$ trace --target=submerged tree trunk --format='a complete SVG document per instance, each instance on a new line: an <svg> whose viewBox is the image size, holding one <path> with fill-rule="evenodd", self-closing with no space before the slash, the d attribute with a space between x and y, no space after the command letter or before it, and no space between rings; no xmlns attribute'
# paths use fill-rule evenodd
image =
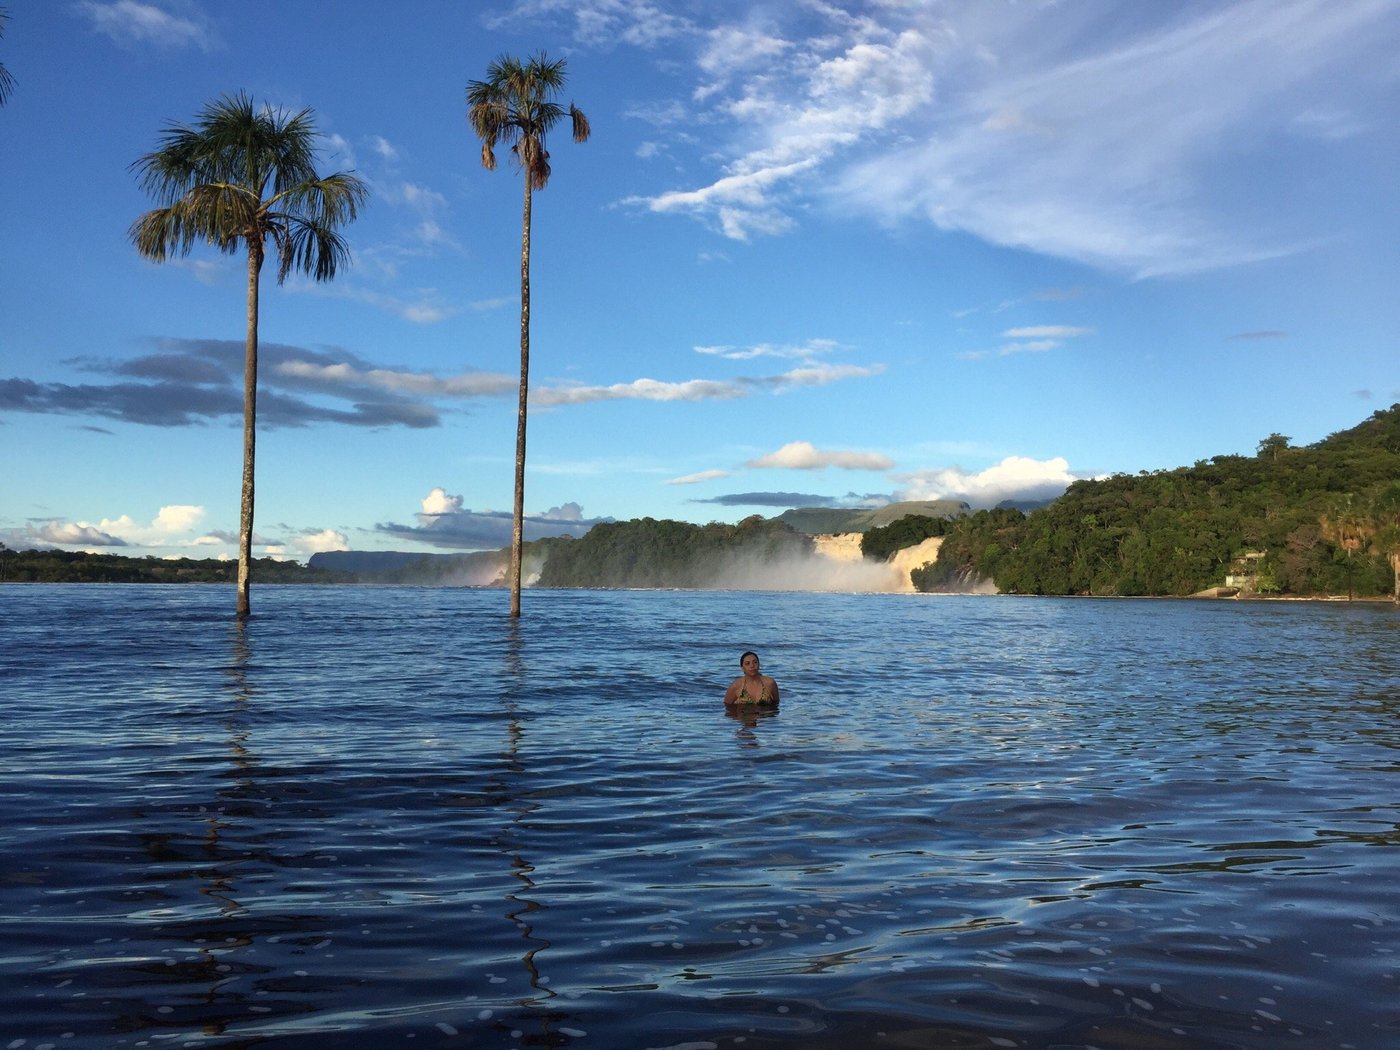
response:
<svg viewBox="0 0 1400 1050"><path fill-rule="evenodd" d="M237 587L236 617L243 619L250 615L250 590L252 539L253 535L258 334L259 294L259 276L264 254L262 244L250 241L248 260L247 325L245 348L243 457Z"/></svg>
<svg viewBox="0 0 1400 1050"><path fill-rule="evenodd" d="M521 614L524 497L530 332L530 249L532 197L531 174L527 169L523 180L525 185L523 211L521 274L520 376L519 387L510 581L510 616L517 619Z"/></svg>

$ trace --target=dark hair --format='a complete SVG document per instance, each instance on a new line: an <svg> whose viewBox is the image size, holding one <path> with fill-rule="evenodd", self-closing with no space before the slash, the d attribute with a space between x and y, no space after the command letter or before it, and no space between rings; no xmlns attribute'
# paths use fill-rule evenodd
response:
<svg viewBox="0 0 1400 1050"><path fill-rule="evenodd" d="M739 658L739 664L742 666L744 659L750 655L754 656L756 660L759 659L758 654L752 651L744 651Z"/></svg>

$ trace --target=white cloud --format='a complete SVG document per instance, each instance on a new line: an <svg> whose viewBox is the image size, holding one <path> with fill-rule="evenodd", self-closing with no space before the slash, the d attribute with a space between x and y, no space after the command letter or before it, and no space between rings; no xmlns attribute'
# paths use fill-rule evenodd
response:
<svg viewBox="0 0 1400 1050"><path fill-rule="evenodd" d="M74 545L89 546L125 546L126 542L114 533L90 524L58 521L52 521L41 524L37 530L38 538L49 543L68 546Z"/></svg>
<svg viewBox="0 0 1400 1050"><path fill-rule="evenodd" d="M970 472L957 467L936 468L894 475L905 487L895 493L895 500L961 499L976 507L990 507L1008 499L1048 499L1059 495L1077 478L1069 472L1067 460L1061 457L1040 461L1026 457L1012 456L982 471Z"/></svg>
<svg viewBox="0 0 1400 1050"><path fill-rule="evenodd" d="M205 515L205 510L202 506L186 505L169 505L161 508L151 526L158 532L174 533L192 531Z"/></svg>
<svg viewBox="0 0 1400 1050"><path fill-rule="evenodd" d="M681 212L704 219L732 240L746 240L753 234L779 234L794 225L781 206L831 155L882 134L932 98L933 86L928 40L916 28L892 33L865 19L853 24L860 38L809 37L800 48L764 30L723 26L712 31L696 62L701 72L711 79L696 89L695 96L702 103L712 98L725 123L740 128L739 142L747 142L719 179L697 189L671 191L630 201L660 213Z"/></svg>
<svg viewBox="0 0 1400 1050"><path fill-rule="evenodd" d="M578 503L571 501L557 507L551 508L537 517L543 520L558 521L579 522L583 520L582 506Z"/></svg>
<svg viewBox="0 0 1400 1050"><path fill-rule="evenodd" d="M172 504L161 507L154 519L144 525L126 514L113 518L103 518L97 522L53 520L44 522L31 531L34 538L49 544L87 548L106 547L135 547L165 549L195 545L198 539L190 535L205 517L206 511L202 506Z"/></svg>
<svg viewBox="0 0 1400 1050"><path fill-rule="evenodd" d="M853 470L887 470L893 466L893 461L883 454L833 450L818 450L811 442L795 441L784 446L776 451L749 461L744 465L754 468L791 469L813 470L831 467Z"/></svg>
<svg viewBox="0 0 1400 1050"><path fill-rule="evenodd" d="M695 401L742 398L750 393L746 385L733 381L692 380L680 382L666 382L645 378L629 382L600 386L579 385L537 389L529 395L532 402L541 406L580 404L611 400Z"/></svg>
<svg viewBox="0 0 1400 1050"><path fill-rule="evenodd" d="M420 517L454 513L460 511L463 506L463 497L459 495L448 495L443 487L435 487L423 499L421 505L422 509Z"/></svg>
<svg viewBox="0 0 1400 1050"><path fill-rule="evenodd" d="M992 357L1002 357L1025 353L1043 353L1060 347L1066 339L1094 334L1095 329L1088 327L1059 325L1020 326L1002 332L1003 337L1019 341L1005 344L994 350L967 351L956 355L963 360L980 360Z"/></svg>
<svg viewBox="0 0 1400 1050"><path fill-rule="evenodd" d="M837 198L899 223L920 215L944 230L962 230L994 243L1060 256L1140 277L1194 272L1289 253L1301 239L1280 233L1270 237L1209 206L1211 185L1236 143L1282 125L1278 102L1339 65L1387 49L1381 38L1394 35L1393 5L1377 0L1354 2L1247 0L1229 5L1164 6L1112 33L1093 23L1095 7L1063 9L1053 20L1038 8L998 9L1001 25L992 27L984 11L970 6L957 29L985 35L1000 59L996 66L967 65L950 86L952 106L925 116L924 128L908 144L854 164L831 183ZM1097 37L1099 44L1086 51L1082 40Z"/></svg>
<svg viewBox="0 0 1400 1050"><path fill-rule="evenodd" d="M334 299L346 299L362 302L396 315L413 323L424 324L438 323L459 313L460 308L442 303L442 297L436 288L415 289L412 299L399 295L380 292L360 286L344 283L332 284L307 280L289 280L288 287L303 293ZM379 257L381 275L391 279L396 276L397 264Z"/></svg>
<svg viewBox="0 0 1400 1050"><path fill-rule="evenodd" d="M827 385L848 378L861 378L881 374L884 370L884 365L877 364L866 366L852 365L814 364L793 369L771 380L779 391L800 387Z"/></svg>
<svg viewBox="0 0 1400 1050"><path fill-rule="evenodd" d="M443 487L434 487L422 501L422 512L415 514L418 524L413 526L388 523L377 526L380 532L394 537L452 549L492 549L510 545L512 530L512 513L488 510L474 511L465 507L461 496L448 494ZM586 519L579 503L567 502L542 514L526 515L523 524L526 540L562 535L581 536L601 519Z"/></svg>
<svg viewBox="0 0 1400 1050"><path fill-rule="evenodd" d="M1056 340L1094 334L1095 329L1087 327L1056 325L1041 325L1014 328L1006 330L1002 333L1003 337L1014 339L1052 339Z"/></svg>
<svg viewBox="0 0 1400 1050"><path fill-rule="evenodd" d="M326 529L314 532L307 532L292 538L289 543L293 550L302 555L309 555L322 552L350 550L348 539L344 533L331 529Z"/></svg>
<svg viewBox="0 0 1400 1050"><path fill-rule="evenodd" d="M173 15L155 4L138 2L134 0L112 0L106 3L99 0L79 0L75 9L87 17L95 30L126 46L152 44L164 47L194 46L208 52L215 43L207 27L191 19Z"/></svg>
<svg viewBox="0 0 1400 1050"><path fill-rule="evenodd" d="M706 355L720 357L730 360L749 360L762 357L791 358L806 360L819 355L829 353L838 348L838 344L834 340L824 339L810 339L805 344L787 345L778 345L765 343L742 349L730 346L694 346L695 352Z"/></svg>
<svg viewBox="0 0 1400 1050"><path fill-rule="evenodd" d="M613 46L620 42L644 48L652 47L675 37L696 32L691 22L674 13L670 5L644 0L517 0L506 13L489 16L482 20L487 28L495 30L528 28L532 32L539 32L539 23L548 15L561 14L574 20L575 34L582 42L602 47Z"/></svg>
<svg viewBox="0 0 1400 1050"><path fill-rule="evenodd" d="M673 485L683 485L696 484L731 476L729 471L716 469L711 469L667 480L664 484Z"/></svg>
<svg viewBox="0 0 1400 1050"><path fill-rule="evenodd" d="M324 364L303 360L279 362L272 370L278 376L293 379L307 380L326 387L348 387L367 386L393 393L425 397L473 398L499 396L517 390L518 378L492 373L474 372L445 377L422 373L385 369L362 369L348 363Z"/></svg>
<svg viewBox="0 0 1400 1050"><path fill-rule="evenodd" d="M736 241L785 232L810 200L822 198L845 217L862 213L903 229L912 221L1137 277L1188 273L1286 255L1316 242L1323 231L1307 228L1308 214L1280 207L1269 222L1257 222L1233 205L1253 150L1285 131L1301 149L1305 139L1344 139L1367 131L1333 76L1340 69L1387 69L1400 29L1392 0L1236 0L1212 4L871 4L859 15L835 4L767 5L697 37L691 111L667 126L724 129L708 138L713 174L676 189L628 200L658 213L689 214ZM1259 199L1288 164L1251 165L1249 181ZM616 13L626 5L599 1L587 8Z"/></svg>

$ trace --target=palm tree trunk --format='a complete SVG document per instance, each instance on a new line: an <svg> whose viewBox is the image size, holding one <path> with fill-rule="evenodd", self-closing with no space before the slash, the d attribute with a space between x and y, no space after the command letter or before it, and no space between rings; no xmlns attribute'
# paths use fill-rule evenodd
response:
<svg viewBox="0 0 1400 1050"><path fill-rule="evenodd" d="M237 617L242 620L250 615L250 602L249 598L254 511L254 494L259 288L259 276L263 258L262 244L250 240L248 259L247 324L245 349L243 458L237 588Z"/></svg>
<svg viewBox="0 0 1400 1050"><path fill-rule="evenodd" d="M520 377L519 384L510 584L511 588L510 616L517 619L521 614L521 604L523 525L530 334L530 248L532 199L531 186L531 173L527 170L524 175L524 191L521 269Z"/></svg>

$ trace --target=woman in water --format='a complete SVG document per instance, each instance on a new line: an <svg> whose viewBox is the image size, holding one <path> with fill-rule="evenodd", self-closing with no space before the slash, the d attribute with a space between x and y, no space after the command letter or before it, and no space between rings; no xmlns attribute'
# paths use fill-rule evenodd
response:
<svg viewBox="0 0 1400 1050"><path fill-rule="evenodd" d="M740 664L743 674L732 682L724 695L724 704L729 707L738 704L777 704L779 700L779 688L774 678L761 674L759 656L751 651L745 651L740 658Z"/></svg>

